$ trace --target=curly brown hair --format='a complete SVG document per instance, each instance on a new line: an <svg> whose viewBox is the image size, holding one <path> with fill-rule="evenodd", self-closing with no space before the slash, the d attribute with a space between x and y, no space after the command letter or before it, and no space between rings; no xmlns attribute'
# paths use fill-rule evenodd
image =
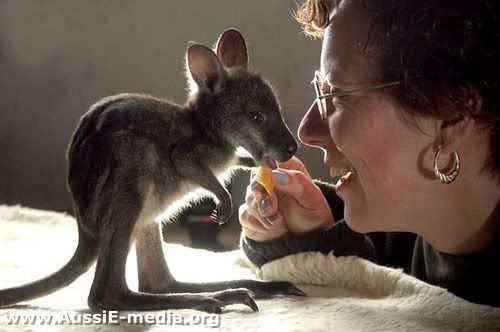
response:
<svg viewBox="0 0 500 332"><path fill-rule="evenodd" d="M481 123L490 133L490 154L484 166L494 175L500 175L500 24L500 1L492 0L360 0L370 12L371 22L368 44L380 51L381 78L384 82L398 80L404 83L392 89L394 95L408 113L439 118L452 121L468 116ZM308 0L295 11L295 16L307 35L321 38L325 27L330 23L330 12L343 0ZM479 112L476 106L480 96L482 105Z"/></svg>

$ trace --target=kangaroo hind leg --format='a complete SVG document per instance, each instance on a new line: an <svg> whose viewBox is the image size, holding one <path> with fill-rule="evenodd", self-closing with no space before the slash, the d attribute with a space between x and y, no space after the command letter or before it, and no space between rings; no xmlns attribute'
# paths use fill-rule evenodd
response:
<svg viewBox="0 0 500 332"><path fill-rule="evenodd" d="M159 227L156 223L149 223L142 228L138 233L136 240L136 248L139 284L139 290L142 292L162 294L163 293L188 293L221 292L226 290L243 288L249 290L257 297L263 298L275 295L290 295L302 296L306 295L291 283L278 281L272 282L268 282L253 280L235 280L205 283L193 283L176 281L169 269L164 256L161 233Z"/></svg>

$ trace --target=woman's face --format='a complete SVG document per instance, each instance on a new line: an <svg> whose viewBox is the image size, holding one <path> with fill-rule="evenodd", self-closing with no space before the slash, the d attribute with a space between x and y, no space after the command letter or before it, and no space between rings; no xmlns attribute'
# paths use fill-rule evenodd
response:
<svg viewBox="0 0 500 332"><path fill-rule="evenodd" d="M423 206L427 207L433 198L428 195L434 179L430 168L432 157L431 147L435 139L436 123L429 120L415 119L418 128L408 120L404 118L402 109L389 94L391 87L379 90L327 100L328 114L327 119L321 119L316 103L306 112L299 129L299 138L304 144L320 148L324 151L324 162L330 170L330 175L335 178L341 176L336 191L345 203L345 218L350 227L359 232L382 231L416 231ZM324 75L325 83L323 87L324 92L347 90L384 83L377 79L377 58L362 48L367 37L368 26L366 22L367 16L363 10L356 10L356 1L345 1L332 14L332 22L326 29L322 47L320 72Z"/></svg>

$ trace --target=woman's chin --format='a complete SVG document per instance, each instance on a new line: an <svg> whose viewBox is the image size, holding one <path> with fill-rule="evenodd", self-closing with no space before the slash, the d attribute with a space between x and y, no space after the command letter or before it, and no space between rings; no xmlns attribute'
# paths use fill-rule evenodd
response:
<svg viewBox="0 0 500 332"><path fill-rule="evenodd" d="M358 233L366 233L375 231L373 223L371 219L364 217L358 213L350 213L353 211L349 211L347 204L344 210L344 219L347 225L354 231Z"/></svg>

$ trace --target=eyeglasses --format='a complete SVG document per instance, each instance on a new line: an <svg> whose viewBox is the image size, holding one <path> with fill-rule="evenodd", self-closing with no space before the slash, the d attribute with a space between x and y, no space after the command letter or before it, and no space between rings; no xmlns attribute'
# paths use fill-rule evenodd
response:
<svg viewBox="0 0 500 332"><path fill-rule="evenodd" d="M351 90L344 91L340 91L329 93L324 94L322 90L320 85L324 82L319 71L315 71L313 81L312 79L311 83L314 87L316 95L316 101L320 114L322 120L326 119L327 115L327 110L326 99L331 99L351 95L360 93L367 92L379 89L386 87L393 86L400 84L400 81L396 81L374 85L364 87Z"/></svg>

